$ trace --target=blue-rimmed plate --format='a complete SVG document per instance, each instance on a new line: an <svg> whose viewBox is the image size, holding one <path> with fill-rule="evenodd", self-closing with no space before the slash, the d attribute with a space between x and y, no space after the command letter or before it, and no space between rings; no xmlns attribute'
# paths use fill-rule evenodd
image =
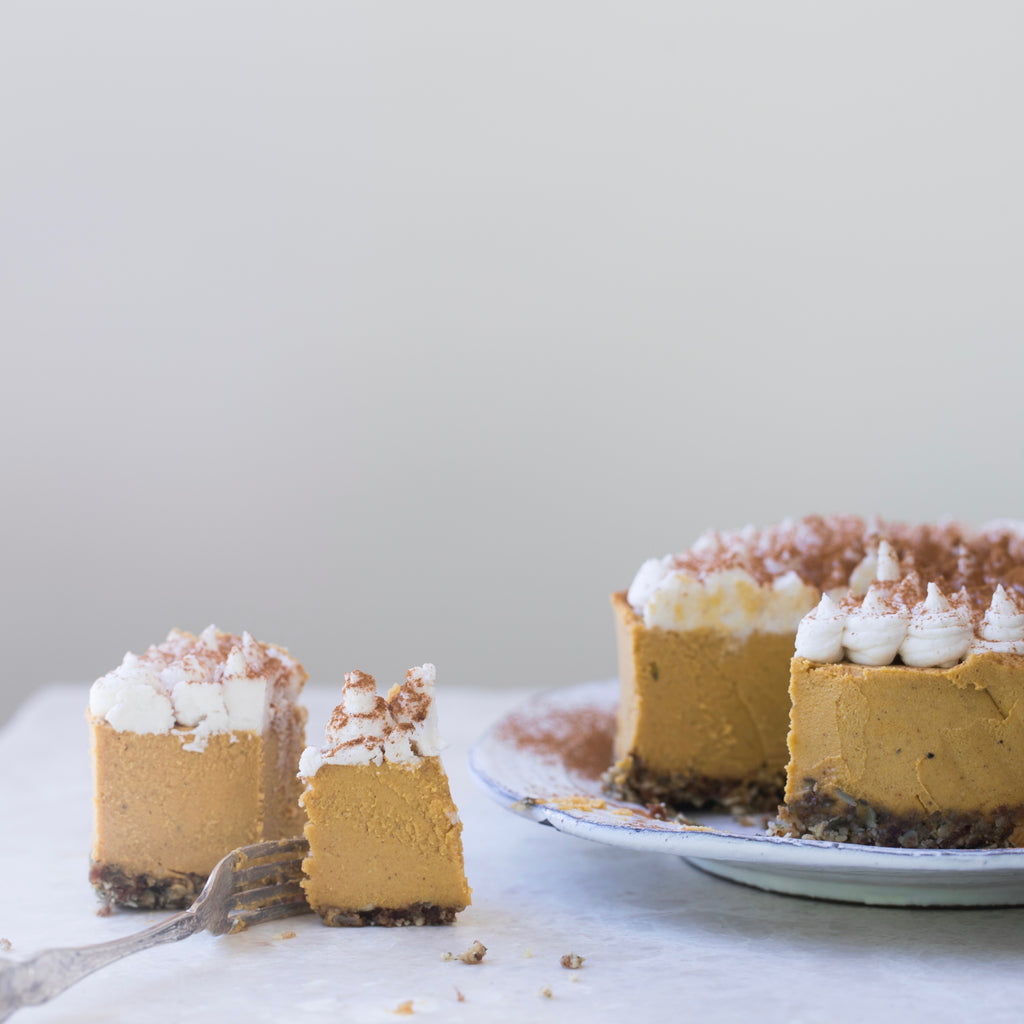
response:
<svg viewBox="0 0 1024 1024"><path fill-rule="evenodd" d="M609 798L602 790L600 775L609 764L619 684L611 680L578 685L540 694L493 725L470 751L470 769L488 793L509 810L577 837L641 852L673 854L716 876L778 893L869 904L907 906L1000 906L1024 904L1024 849L972 850L906 850L767 836L764 819L740 822L728 814L695 812L693 826L654 818L641 806Z"/></svg>

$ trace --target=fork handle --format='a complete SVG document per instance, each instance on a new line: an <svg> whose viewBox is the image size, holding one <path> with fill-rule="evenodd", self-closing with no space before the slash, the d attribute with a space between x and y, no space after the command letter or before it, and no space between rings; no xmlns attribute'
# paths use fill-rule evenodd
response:
<svg viewBox="0 0 1024 1024"><path fill-rule="evenodd" d="M5 1021L16 1009L45 1002L93 972L119 959L157 945L182 940L203 928L200 916L187 909L144 931L112 941L80 947L68 947L45 950L25 961L0 963L0 1021Z"/></svg>

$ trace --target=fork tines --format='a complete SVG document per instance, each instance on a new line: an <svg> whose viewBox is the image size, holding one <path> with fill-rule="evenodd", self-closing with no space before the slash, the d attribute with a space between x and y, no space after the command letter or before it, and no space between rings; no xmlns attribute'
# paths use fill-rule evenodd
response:
<svg viewBox="0 0 1024 1024"><path fill-rule="evenodd" d="M235 930L254 924L306 912L309 908L300 884L302 860L308 852L308 842L302 837L289 840L270 841L245 847L235 851L235 860L232 872L232 890L228 905L228 914Z"/></svg>

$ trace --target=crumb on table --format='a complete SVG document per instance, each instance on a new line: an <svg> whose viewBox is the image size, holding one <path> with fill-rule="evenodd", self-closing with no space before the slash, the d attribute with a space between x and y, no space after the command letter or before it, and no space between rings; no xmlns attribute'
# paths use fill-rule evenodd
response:
<svg viewBox="0 0 1024 1024"><path fill-rule="evenodd" d="M560 957L560 963L563 968L571 970L577 970L582 967L585 957L572 952Z"/></svg>
<svg viewBox="0 0 1024 1024"><path fill-rule="evenodd" d="M553 993L550 987L545 985L540 989L539 994L541 996L549 999L553 998Z"/></svg>
<svg viewBox="0 0 1024 1024"><path fill-rule="evenodd" d="M411 1015L414 1013L413 1004L413 1000L410 999L401 1003L395 1010L394 1013L398 1015Z"/></svg>
<svg viewBox="0 0 1024 1024"><path fill-rule="evenodd" d="M458 960L464 963L471 964L478 964L482 962L487 951L487 947L482 944L479 940L475 940L469 949L459 954L455 954L448 952L442 954L442 960L448 961L453 960Z"/></svg>
<svg viewBox="0 0 1024 1024"><path fill-rule="evenodd" d="M9 939L5 938L0 938L0 952L10 952L13 948L13 944Z"/></svg>

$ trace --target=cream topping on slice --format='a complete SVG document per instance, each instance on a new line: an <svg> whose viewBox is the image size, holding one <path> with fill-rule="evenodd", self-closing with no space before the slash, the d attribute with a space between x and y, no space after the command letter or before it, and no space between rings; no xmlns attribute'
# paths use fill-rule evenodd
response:
<svg viewBox="0 0 1024 1024"><path fill-rule="evenodd" d="M409 670L403 683L392 688L387 699L378 694L374 677L356 670L346 674L341 703L335 709L328 723L323 748L307 747L300 758L299 775L309 780L323 764L349 765L393 763L412 764L425 757L436 756L444 748L438 731L434 692L437 669L429 663Z"/></svg>
<svg viewBox="0 0 1024 1024"><path fill-rule="evenodd" d="M119 731L178 735L187 751L203 751L211 734L264 730L275 711L292 705L307 677L303 669L282 648L257 642L247 631L240 636L219 632L213 624L197 636L173 629L164 643L149 648L141 657L129 652L118 668L96 680L90 691L90 712L95 718L104 720Z"/></svg>

